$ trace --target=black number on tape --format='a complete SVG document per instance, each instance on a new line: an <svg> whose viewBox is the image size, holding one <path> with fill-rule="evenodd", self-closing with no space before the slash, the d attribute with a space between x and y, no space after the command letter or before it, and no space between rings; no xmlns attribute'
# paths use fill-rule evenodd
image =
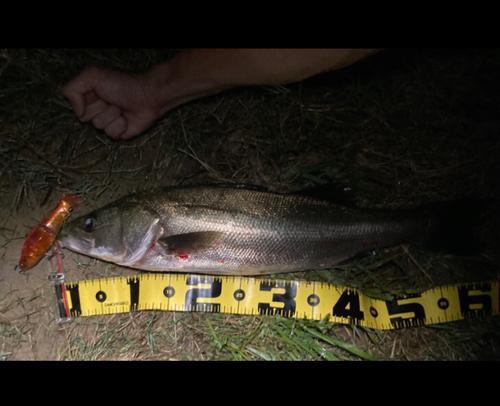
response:
<svg viewBox="0 0 500 406"><path fill-rule="evenodd" d="M139 302L139 292L140 282L139 278L131 278L127 280L127 284L129 285L130 289L130 311L134 311L137 310Z"/></svg>
<svg viewBox="0 0 500 406"><path fill-rule="evenodd" d="M386 301L387 307L388 312L390 316L399 314L408 313L413 313L415 317L411 317L403 318L402 316L391 318L391 324L398 328L410 326L416 326L425 324L425 320L426 316L424 307L418 303L413 303L399 304L397 298L395 298L391 301ZM414 295L411 295L405 298L420 297L419 293Z"/></svg>
<svg viewBox="0 0 500 406"><path fill-rule="evenodd" d="M352 322L357 323L364 319L364 313L360 310L360 306L359 293L348 289L346 289L341 296L333 308L332 313L333 316L347 318L351 319Z"/></svg>
<svg viewBox="0 0 500 406"><path fill-rule="evenodd" d="M489 294L481 294L473 293L474 291L487 292L491 292L491 283L478 283L476 284L467 284L458 287L459 299L461 312L465 318L468 318L480 316L491 315L492 311L492 301Z"/></svg>
<svg viewBox="0 0 500 406"><path fill-rule="evenodd" d="M75 284L71 285L66 285L66 291L69 291L71 299L72 306L70 310L70 313L72 317L77 317L81 315L82 313L80 299L79 290L79 286L78 284Z"/></svg>
<svg viewBox="0 0 500 406"><path fill-rule="evenodd" d="M186 283L189 286L194 286L186 292L185 299L185 306L186 310L195 311L220 312L221 304L219 303L208 303L198 302L198 298L216 298L221 295L222 287L222 281L220 278L202 277L188 277ZM200 288L196 286L201 284L210 284L209 288Z"/></svg>
<svg viewBox="0 0 500 406"><path fill-rule="evenodd" d="M294 316L296 309L296 303L294 299L296 297L297 289L297 284L292 282L273 281L271 282L265 281L260 283L260 291L270 291L274 288L286 289L284 294L273 293L272 302L278 302L284 304L284 307L274 307L269 303L259 303L258 306L259 314L279 314L288 317Z"/></svg>

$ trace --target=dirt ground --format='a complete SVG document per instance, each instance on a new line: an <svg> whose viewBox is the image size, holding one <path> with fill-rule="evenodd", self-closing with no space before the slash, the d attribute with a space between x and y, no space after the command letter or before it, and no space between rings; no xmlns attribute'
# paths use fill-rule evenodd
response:
<svg viewBox="0 0 500 406"><path fill-rule="evenodd" d="M83 213L133 191L161 185L231 182L263 185L280 192L294 191L321 182L341 182L350 186L360 207L411 208L424 203L468 197L500 197L499 84L500 50L388 50L354 66L284 87L237 89L175 108L142 136L128 142L114 142L88 124L78 122L59 89L85 66L96 65L135 72L171 57L177 50L13 50L0 51L0 360L109 360L324 359L320 349L340 359L361 359L343 349L308 333L312 330L343 341L384 360L443 360L500 359L500 318L492 317L383 332L321 322L284 320L276 318L181 312L140 312L75 319L61 326L55 322L53 288L46 277L57 270L55 258L45 260L24 275L16 268L25 235L55 206L63 192L71 191L83 196L85 203L74 215ZM448 283L498 280L498 261L493 258L460 258L406 246L380 251L375 258L360 261L346 269L282 275L278 277L317 280L392 293L408 293ZM131 270L63 250L63 268L68 282L137 273Z"/></svg>

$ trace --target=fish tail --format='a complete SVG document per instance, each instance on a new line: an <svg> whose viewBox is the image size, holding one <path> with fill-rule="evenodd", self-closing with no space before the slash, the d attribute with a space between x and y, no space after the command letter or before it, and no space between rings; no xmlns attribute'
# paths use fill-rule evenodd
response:
<svg viewBox="0 0 500 406"><path fill-rule="evenodd" d="M424 207L429 219L429 231L427 240L425 244L430 249L456 255L468 256L485 253L497 256L500 248L500 200L492 199L468 199L459 201L432 203Z"/></svg>

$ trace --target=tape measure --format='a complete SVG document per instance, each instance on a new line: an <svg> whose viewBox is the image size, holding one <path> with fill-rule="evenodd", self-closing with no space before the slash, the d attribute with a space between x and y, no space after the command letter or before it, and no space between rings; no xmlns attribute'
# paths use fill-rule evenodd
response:
<svg viewBox="0 0 500 406"><path fill-rule="evenodd" d="M385 300L372 298L356 289L317 282L265 279L231 276L220 277L185 274L142 274L133 276L86 280L64 283L64 274L59 273L48 276L55 289L58 317L58 323L66 322L75 317L80 317L146 310L214 312L247 315L279 315L287 317L329 321L335 323L350 324L383 330L440 323L499 314L499 281L459 284L432 288L424 292Z"/></svg>

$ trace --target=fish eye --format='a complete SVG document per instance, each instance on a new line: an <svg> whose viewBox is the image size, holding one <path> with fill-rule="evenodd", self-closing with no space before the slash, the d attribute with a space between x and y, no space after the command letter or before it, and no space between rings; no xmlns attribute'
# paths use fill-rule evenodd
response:
<svg viewBox="0 0 500 406"><path fill-rule="evenodd" d="M94 228L95 219L91 217L90 217L86 219L84 223L84 230L88 232L91 232Z"/></svg>

